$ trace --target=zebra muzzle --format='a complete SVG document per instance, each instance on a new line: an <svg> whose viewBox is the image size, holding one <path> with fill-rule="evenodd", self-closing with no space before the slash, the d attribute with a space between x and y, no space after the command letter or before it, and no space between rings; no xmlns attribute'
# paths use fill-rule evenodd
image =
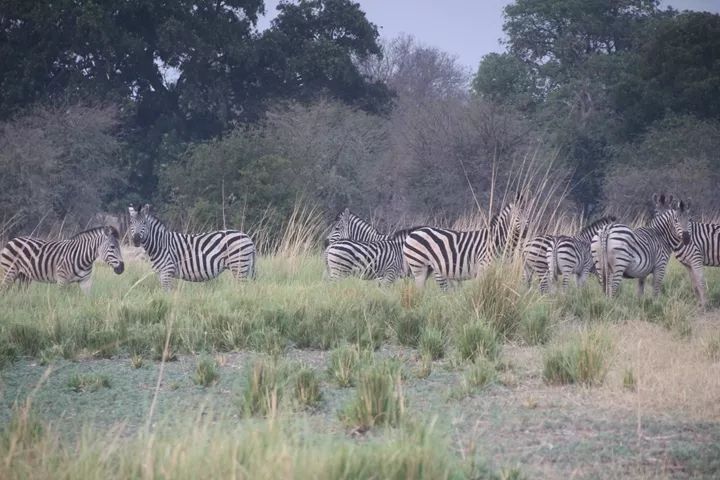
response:
<svg viewBox="0 0 720 480"><path fill-rule="evenodd" d="M137 247L141 246L142 242L140 235L136 234L132 236L132 241L134 246Z"/></svg>
<svg viewBox="0 0 720 480"><path fill-rule="evenodd" d="M114 272L117 274L122 274L124 271L124 262L120 262L117 266L113 268Z"/></svg>

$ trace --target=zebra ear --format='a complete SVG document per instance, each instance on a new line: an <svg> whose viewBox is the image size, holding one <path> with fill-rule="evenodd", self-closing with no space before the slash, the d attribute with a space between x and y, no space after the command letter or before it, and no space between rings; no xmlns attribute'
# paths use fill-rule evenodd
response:
<svg viewBox="0 0 720 480"><path fill-rule="evenodd" d="M137 212L132 204L130 204L128 208L128 211L131 217L136 217L138 212Z"/></svg>

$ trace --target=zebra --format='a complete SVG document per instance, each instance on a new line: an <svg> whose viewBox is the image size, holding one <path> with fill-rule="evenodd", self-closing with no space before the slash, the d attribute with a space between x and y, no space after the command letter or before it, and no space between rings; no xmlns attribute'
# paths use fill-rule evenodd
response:
<svg viewBox="0 0 720 480"><path fill-rule="evenodd" d="M146 203L138 213L132 205L128 208L130 216L130 235L135 246L142 246L149 256L153 269L158 275L160 283L165 290L170 290L174 287L175 279L196 282L206 281L215 278L228 268L236 279L255 278L255 247L249 236L238 230L222 230L196 234L185 234L169 230L165 225L150 212L150 206Z"/></svg>
<svg viewBox="0 0 720 480"><path fill-rule="evenodd" d="M559 274L562 278L562 290L567 289L570 274L575 274L577 286L582 286L590 273L597 273L591 253L591 241L601 228L618 220L615 216L607 216L599 219L584 228L575 236L554 236L546 253L547 274L546 279L556 281Z"/></svg>
<svg viewBox="0 0 720 480"><path fill-rule="evenodd" d="M328 277L333 280L353 275L366 279L378 279L381 286L387 286L393 282L399 277L406 275L408 271L403 254L403 245L409 234L418 227L414 227L397 231L386 240L363 242L352 240L339 240L330 244L325 251Z"/></svg>
<svg viewBox="0 0 720 480"><path fill-rule="evenodd" d="M547 255L551 248L554 242L555 236L546 234L534 237L524 245L522 253L523 259L523 275L528 287L531 287L533 275L536 274L540 279L540 292L544 294L549 290L549 283Z"/></svg>
<svg viewBox="0 0 720 480"><path fill-rule="evenodd" d="M673 245L681 243L687 246L690 242L690 223L688 213L681 201L668 205L665 196L653 195L658 212L647 227L633 229L625 225L614 223L602 227L591 243L592 256L607 297L615 296L622 277L638 279L638 296L643 297L645 279L649 274L653 273L653 293L655 297L659 295L669 259L673 251Z"/></svg>
<svg viewBox="0 0 720 480"><path fill-rule="evenodd" d="M519 239L524 222L521 221L522 209L515 203L511 203L504 207L489 227L481 230L463 232L433 227L423 227L413 230L406 239L403 249L404 256L418 288L423 288L429 274L433 273L435 279L443 290L448 290L448 280L463 280L479 276L482 271L494 257L515 245Z"/></svg>
<svg viewBox="0 0 720 480"><path fill-rule="evenodd" d="M369 223L357 215L351 212L348 207L346 208L336 216L330 232L325 240L325 246L326 248L331 244L340 240L353 240L361 242L371 242L389 240L390 236L379 232Z"/></svg>
<svg viewBox="0 0 720 480"><path fill-rule="evenodd" d="M30 237L17 237L10 240L0 253L0 265L4 272L0 288L5 289L17 281L21 287L26 287L33 281L66 285L72 283L79 283L81 290L88 295L92 285L92 271L94 261L99 260L111 266L116 274L123 274L124 264L120 248L118 231L112 226L94 228L81 232L66 240L51 241Z"/></svg>

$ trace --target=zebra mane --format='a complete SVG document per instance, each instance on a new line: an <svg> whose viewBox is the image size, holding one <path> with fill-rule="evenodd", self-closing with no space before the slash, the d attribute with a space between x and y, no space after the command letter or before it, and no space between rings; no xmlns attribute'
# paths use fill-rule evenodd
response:
<svg viewBox="0 0 720 480"><path fill-rule="evenodd" d="M421 226L412 226L414 227L410 227L394 231L393 233L389 235L389 240L394 240L408 235L413 231L417 229L423 227Z"/></svg>
<svg viewBox="0 0 720 480"><path fill-rule="evenodd" d="M113 238L114 236L118 240L120 236L118 231L115 227L111 226L100 226L96 227L90 228L76 234L69 238L69 240L75 239L90 233L95 233L103 231L106 228L110 228Z"/></svg>
<svg viewBox="0 0 720 480"><path fill-rule="evenodd" d="M578 234L578 236L592 231L607 224L615 222L617 219L617 217L613 215L604 217L598 219L582 228Z"/></svg>

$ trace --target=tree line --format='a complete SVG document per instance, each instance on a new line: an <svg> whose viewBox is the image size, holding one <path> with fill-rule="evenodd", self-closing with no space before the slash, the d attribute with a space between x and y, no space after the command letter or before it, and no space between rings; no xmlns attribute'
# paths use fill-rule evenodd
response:
<svg viewBox="0 0 720 480"><path fill-rule="evenodd" d="M551 180L569 184L568 206L591 214L601 209L637 206L654 190L676 190L709 210L720 207L713 190L719 178L720 116L720 15L660 9L658 0L517 0L504 8L504 52L486 55L475 72L468 71L451 55L407 37L380 40L377 27L352 0L301 0L281 3L269 28L258 30L257 21L266 9L262 0L196 0L101 2L96 0L0 1L0 220L17 232L62 222L81 225L97 211L122 211L128 202L151 202L168 217L207 225L277 223L301 199L333 215L346 205L365 215L393 219L432 214L454 215L488 204L493 187L503 188L529 156L548 167Z"/></svg>

